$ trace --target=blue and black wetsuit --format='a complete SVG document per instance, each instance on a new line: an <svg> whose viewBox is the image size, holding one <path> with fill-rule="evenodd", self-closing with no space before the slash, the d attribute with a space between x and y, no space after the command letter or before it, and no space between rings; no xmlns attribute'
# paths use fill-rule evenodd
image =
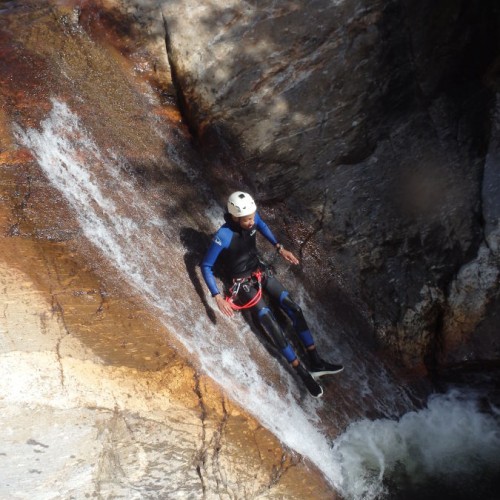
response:
<svg viewBox="0 0 500 500"><path fill-rule="evenodd" d="M290 318L299 337L306 348L315 344L300 307L291 299L288 292L274 276L271 271L265 268L259 259L256 243L257 232L261 233L271 244L276 245L278 241L261 217L256 212L254 226L248 230L243 229L238 223L233 221L228 213L225 217L226 223L220 228L214 236L211 244L201 264L202 274L209 289L213 296L220 294L213 272L213 268L219 256L223 258L232 279L250 278L258 269L264 270L261 283L263 290L274 300L278 303ZM251 309L253 315L268 334L289 362L293 362L297 357L292 347L265 301L261 298ZM257 285L248 280L243 283L238 292L238 300L243 304L248 303L258 292Z"/></svg>

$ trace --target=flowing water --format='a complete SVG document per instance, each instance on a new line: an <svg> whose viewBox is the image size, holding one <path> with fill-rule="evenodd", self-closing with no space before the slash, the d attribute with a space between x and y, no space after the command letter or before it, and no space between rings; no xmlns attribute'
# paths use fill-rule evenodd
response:
<svg viewBox="0 0 500 500"><path fill-rule="evenodd" d="M431 398L424 409L415 409L411 396L355 338L328 335L327 321L291 277L287 277L309 316L322 346L335 359L342 360L348 369L327 387L324 400L317 401L305 395L287 368L274 360L243 319L228 320L219 316L211 319L186 270L185 258L187 251L180 236L185 227L200 228L199 220L205 220L208 232L213 232L221 221L222 211L215 203L200 214L185 214L175 197L160 203L138 182L126 160L109 150L101 151L76 114L63 102L53 99L51 112L38 129L17 127L17 140L30 149L51 183L62 193L74 212L85 235L129 285L139 292L180 344L188 351L197 365L223 387L226 393L254 415L286 445L311 460L343 496L354 499L397 498L400 490L403 499L422 493L431 483L438 492L454 491L456 498L471 485L483 484L487 490L492 488L492 477L500 468L499 414L496 410L483 412L476 394L455 392ZM180 169L193 180L202 182L175 156ZM362 417L367 413L385 417L371 420Z"/></svg>

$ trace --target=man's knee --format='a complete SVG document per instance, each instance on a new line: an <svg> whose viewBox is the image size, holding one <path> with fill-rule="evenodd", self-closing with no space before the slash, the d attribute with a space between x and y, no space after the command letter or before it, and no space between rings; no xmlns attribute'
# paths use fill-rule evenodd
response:
<svg viewBox="0 0 500 500"><path fill-rule="evenodd" d="M286 291L281 294L280 301L281 306L293 322L303 318L302 308L292 300Z"/></svg>
<svg viewBox="0 0 500 500"><path fill-rule="evenodd" d="M260 323L265 330L272 338L277 348L281 350L285 349L288 345L288 342L285 337L282 330L273 314L269 309L270 308L265 307L258 312L258 318Z"/></svg>

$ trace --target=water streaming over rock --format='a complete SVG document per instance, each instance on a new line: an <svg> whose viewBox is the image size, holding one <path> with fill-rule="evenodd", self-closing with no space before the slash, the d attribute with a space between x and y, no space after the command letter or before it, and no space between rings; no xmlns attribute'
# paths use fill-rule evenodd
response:
<svg viewBox="0 0 500 500"><path fill-rule="evenodd" d="M280 380L281 384L270 384L264 369L268 368L267 363L257 364L254 359L266 357L264 349L247 326L241 321L219 327L210 322L203 307L182 290L189 290L192 286L186 273L183 258L185 250L179 242L179 229L187 222L182 214L172 218L162 219L131 176L126 175L120 161L99 151L93 141L81 126L77 117L62 102L54 101L54 106L50 116L44 121L40 132L33 129L18 132L21 139L31 149L50 180L64 195L75 211L85 234L158 312L169 329L192 354L204 370L223 386L233 398L251 411L287 445L309 458L334 482L339 473L332 456L329 443L322 434L317 413L322 404L307 399L301 404L298 386L287 371L277 364L273 378ZM152 237L156 233L162 237Z"/></svg>

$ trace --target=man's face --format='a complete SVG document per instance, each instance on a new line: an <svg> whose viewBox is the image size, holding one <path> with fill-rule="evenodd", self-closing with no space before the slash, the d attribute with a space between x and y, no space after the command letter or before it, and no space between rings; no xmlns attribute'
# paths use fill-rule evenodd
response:
<svg viewBox="0 0 500 500"><path fill-rule="evenodd" d="M243 229L248 230L252 228L255 222L255 211L254 213L243 217L240 217L238 220L240 225Z"/></svg>

